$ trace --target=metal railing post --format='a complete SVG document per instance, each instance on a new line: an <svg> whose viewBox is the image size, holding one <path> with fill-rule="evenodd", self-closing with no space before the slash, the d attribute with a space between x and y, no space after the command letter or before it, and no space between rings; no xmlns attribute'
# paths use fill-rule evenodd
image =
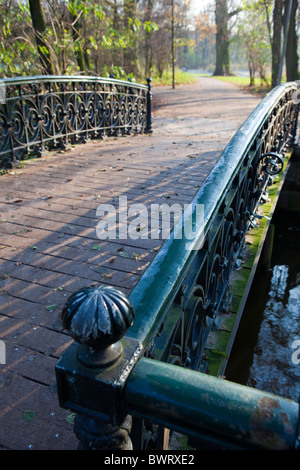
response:
<svg viewBox="0 0 300 470"><path fill-rule="evenodd" d="M139 356L140 346L138 342L131 339L120 342L122 338L133 321L134 315L133 308L129 300L121 291L109 286L93 286L78 291L69 298L62 312L62 324L75 340L56 365L56 372L59 402L61 407L69 409L76 413L74 428L76 435L80 442L79 449L94 450L104 450L108 449L123 450L131 450L132 446L129 435L131 427L131 417L127 415L126 409L122 396L123 388L129 373Z"/></svg>
<svg viewBox="0 0 300 470"><path fill-rule="evenodd" d="M193 215L198 205L205 205L203 220L191 239L177 239L173 231L128 297L118 290L108 286L92 286L78 291L69 298L62 312L63 325L75 340L56 365L59 404L76 413L75 431L83 449L131 449L129 434L131 423L130 414L135 418L180 431L196 440L241 448L282 448L285 444L289 448L299 448L299 404L276 397L272 397L260 391L254 392L218 379L210 379L205 373L205 343L211 330L224 318L224 305L228 304L228 285L235 261L242 251L247 231L256 217L256 212L272 176L280 170L282 161L280 154L293 143L296 128L298 108L291 99L297 89L295 84L287 84L272 91L260 104L229 143L212 171L192 201ZM261 427L266 431L263 446L259 443ZM239 431L246 428L246 434L242 436ZM276 439L268 442L268 434ZM235 394L235 405L231 402Z"/></svg>
<svg viewBox="0 0 300 470"><path fill-rule="evenodd" d="M146 131L147 133L151 133L153 132L152 127L152 110L151 103L152 99L151 82L151 78L147 78L148 89L147 94L147 110L146 127Z"/></svg>

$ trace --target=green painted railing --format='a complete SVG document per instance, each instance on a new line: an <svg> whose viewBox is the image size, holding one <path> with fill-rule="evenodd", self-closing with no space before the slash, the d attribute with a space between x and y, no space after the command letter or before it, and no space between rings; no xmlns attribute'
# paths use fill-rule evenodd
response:
<svg viewBox="0 0 300 470"><path fill-rule="evenodd" d="M138 362L129 377L125 388L124 397L130 413L146 420L151 420L164 427L170 428L190 437L194 443L202 448L235 449L267 449L288 450L295 449L300 445L298 424L299 416L299 405L292 401L271 394L183 368L150 359L142 358Z"/></svg>
<svg viewBox="0 0 300 470"><path fill-rule="evenodd" d="M19 77L0 80L0 167L7 167L15 165L19 160L30 154L38 156L48 148L59 147L65 148L69 143L84 142L88 139L98 139L104 136L146 132L151 132L151 93L150 78L147 85L109 78L82 76L34 76L30 77Z"/></svg>
<svg viewBox="0 0 300 470"><path fill-rule="evenodd" d="M69 298L62 313L63 325L75 340L57 364L56 369L60 405L76 412L75 430L83 448L91 449L132 448L129 435L133 416L132 434L133 448L147 449L159 442L162 428L168 427L179 430L190 436L199 445L227 448L299 448L299 405L291 401L222 380L207 376L206 342L211 330L217 330L221 322L229 315L231 298L229 282L239 259L243 258L245 236L257 220L257 208L265 202L272 179L283 167L283 156L293 145L297 128L298 104L294 97L298 86L295 82L276 87L256 108L229 143L212 171L193 200L186 220L192 219L195 229L189 237L176 238L176 234L182 227L177 225L129 296L111 287L94 286L78 291ZM194 223L197 205L205 208L201 225Z"/></svg>

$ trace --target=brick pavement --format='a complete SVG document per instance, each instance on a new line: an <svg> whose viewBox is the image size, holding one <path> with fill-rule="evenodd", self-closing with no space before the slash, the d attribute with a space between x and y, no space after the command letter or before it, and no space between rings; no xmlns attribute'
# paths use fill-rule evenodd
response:
<svg viewBox="0 0 300 470"><path fill-rule="evenodd" d="M54 367L57 361L72 340L62 328L60 321L60 312L69 295L84 286L99 282L119 287L126 293L130 292L159 249L161 241L149 238L134 240L98 240L96 232L98 218L95 211L100 204L113 204L116 208L120 194L127 197L128 203L158 204L189 203L218 159L222 150L260 100L230 85L210 78L201 78L196 85L153 88L154 116L153 121L154 135L129 136L88 142L63 152L53 152L40 159L29 161L21 168L11 171L0 177L0 337L6 345L6 364L0 364L0 449L72 450L77 448L77 441L73 433L71 413L58 407Z"/></svg>

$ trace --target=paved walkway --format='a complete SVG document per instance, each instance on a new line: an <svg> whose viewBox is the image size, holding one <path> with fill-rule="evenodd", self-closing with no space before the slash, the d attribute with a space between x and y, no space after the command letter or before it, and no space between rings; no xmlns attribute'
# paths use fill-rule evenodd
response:
<svg viewBox="0 0 300 470"><path fill-rule="evenodd" d="M76 449L77 441L73 433L72 414L59 408L56 390L55 365L71 341L60 324L60 312L67 298L79 288L100 282L119 287L126 293L130 292L159 249L161 241L148 238L143 240L99 240L95 230L99 219L95 212L100 203L118 204L118 195L127 196L128 208L134 201L145 204L158 203L188 203L200 187L227 143L260 100L230 85L212 78L201 78L196 85L153 88L154 115L153 122L153 135L133 136L89 142L62 153L52 153L0 177L0 338L6 345L6 364L0 364L0 449Z"/></svg>

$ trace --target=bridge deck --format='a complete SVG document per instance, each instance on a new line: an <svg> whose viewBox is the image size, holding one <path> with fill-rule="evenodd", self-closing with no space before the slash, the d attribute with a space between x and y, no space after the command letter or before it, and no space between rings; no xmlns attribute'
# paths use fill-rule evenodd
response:
<svg viewBox="0 0 300 470"><path fill-rule="evenodd" d="M189 203L212 168L227 143L260 100L232 86L213 79L201 78L196 85L177 86L175 90L165 87L153 89L153 135L132 136L108 139L79 145L68 151L52 153L1 176L0 201L0 337L6 344L6 365L0 365L0 449L75 449L77 445L69 411L59 409L56 391L55 364L71 341L61 326L59 314L67 298L81 287L100 282L119 287L128 294L156 254L161 241L151 239L102 241L98 239L95 231L98 220L95 209L102 203L116 204L119 195L127 197L129 206L134 202L149 205L153 203Z"/></svg>

